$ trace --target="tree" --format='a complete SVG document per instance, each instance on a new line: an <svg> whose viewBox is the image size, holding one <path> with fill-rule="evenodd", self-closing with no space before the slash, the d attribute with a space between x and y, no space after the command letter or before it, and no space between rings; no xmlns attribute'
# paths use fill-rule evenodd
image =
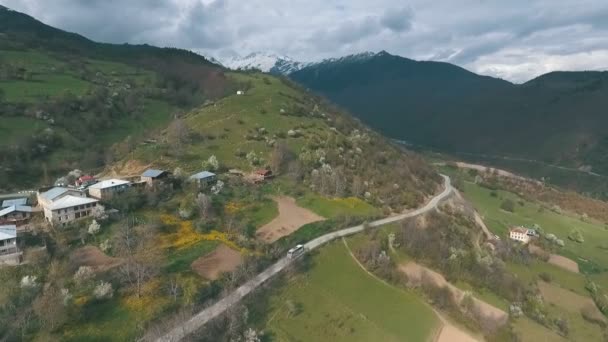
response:
<svg viewBox="0 0 608 342"><path fill-rule="evenodd" d="M202 163L202 167L209 170L214 171L218 170L220 166L219 162L216 156L214 155L213 155L209 157L207 161L205 161Z"/></svg>
<svg viewBox="0 0 608 342"><path fill-rule="evenodd" d="M577 228L573 228L570 232L568 236L569 239L576 242L581 243L585 242L584 241L584 238L581 232Z"/></svg>
<svg viewBox="0 0 608 342"><path fill-rule="evenodd" d="M506 199L501 203L500 208L503 210L510 212L514 212L515 208L515 203L510 199Z"/></svg>
<svg viewBox="0 0 608 342"><path fill-rule="evenodd" d="M199 213L201 217L205 218L209 218L211 215L212 203L211 198L207 195L203 193L199 193L196 199L196 204L199 210Z"/></svg>
<svg viewBox="0 0 608 342"><path fill-rule="evenodd" d="M42 325L52 331L62 323L67 317L67 311L64 302L63 296L60 290L54 284L44 288L43 293L34 301L33 306L34 311L38 317Z"/></svg>
<svg viewBox="0 0 608 342"><path fill-rule="evenodd" d="M175 154L179 155L182 151L184 143L185 144L189 141L190 135L189 129L183 119L182 119L175 113L175 118L168 127L167 132L168 143L170 144L173 149Z"/></svg>
<svg viewBox="0 0 608 342"><path fill-rule="evenodd" d="M286 168L290 161L291 161L295 158L293 153L289 149L287 145L283 142L279 142L274 148L271 156L270 165L271 169L277 174L284 172Z"/></svg>
<svg viewBox="0 0 608 342"><path fill-rule="evenodd" d="M118 255L125 260L119 269L123 281L134 287L137 297L140 297L143 284L157 274L162 263L161 257L155 245L154 231L152 227L144 226L135 227L132 223L128 223L122 226L118 234L116 243Z"/></svg>
<svg viewBox="0 0 608 342"><path fill-rule="evenodd" d="M95 235L100 231L101 227L99 223L94 219L91 223L88 228L88 232L89 234L94 236Z"/></svg>
<svg viewBox="0 0 608 342"><path fill-rule="evenodd" d="M93 207L92 211L91 209L92 215L95 219L95 220L102 221L106 220L108 217L108 215L105 211L105 207L99 204L97 206Z"/></svg>

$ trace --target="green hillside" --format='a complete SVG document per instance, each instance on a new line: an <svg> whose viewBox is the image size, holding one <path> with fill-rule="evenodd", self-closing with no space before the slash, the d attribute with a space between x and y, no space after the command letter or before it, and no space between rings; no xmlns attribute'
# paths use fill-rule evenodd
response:
<svg viewBox="0 0 608 342"><path fill-rule="evenodd" d="M0 187L9 189L51 183L56 176L74 168L93 169L102 167L105 162L119 158L125 152L111 148L116 143L127 139L133 144L144 139L150 132L166 126L175 112L186 110L231 92L236 86L228 81L221 68L190 52L174 49L164 49L148 46L117 45L95 43L83 37L47 26L26 15L0 7L0 161Z"/></svg>
<svg viewBox="0 0 608 342"><path fill-rule="evenodd" d="M303 341L381 341L426 341L431 339L439 328L440 322L431 309L411 291L403 290L381 282L368 274L360 268L341 242L336 242L320 251L313 259L314 265L309 272L291 280L288 285L282 288L271 298L269 308L263 323L264 330L280 341L294 340ZM290 312L290 303L295 303L299 308L297 313Z"/></svg>
<svg viewBox="0 0 608 342"><path fill-rule="evenodd" d="M515 157L575 168L588 165L597 173L608 174L606 155L608 137L604 129L608 124L605 109L608 104L608 72L554 72L520 85L489 77L480 76L453 65L445 63L415 61L382 52L365 58L355 56L317 64L294 73L289 76L304 86L323 95L352 112L368 124L393 138L403 140L423 148L431 148L454 154L467 153L464 157L470 159L483 158L481 155ZM555 180L562 185L579 186L590 192L606 191L605 187L597 189L598 181L564 179L561 173ZM528 172L538 166L534 164L519 168ZM549 169L544 177L552 177ZM491 162L507 162L490 159Z"/></svg>

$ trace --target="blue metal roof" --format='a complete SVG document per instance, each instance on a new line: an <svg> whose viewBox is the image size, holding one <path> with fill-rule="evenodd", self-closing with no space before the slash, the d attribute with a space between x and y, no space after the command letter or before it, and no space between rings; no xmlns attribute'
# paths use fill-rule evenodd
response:
<svg viewBox="0 0 608 342"><path fill-rule="evenodd" d="M55 187L51 189L39 195L46 200L52 201L52 200L68 191L69 191L69 189L60 187Z"/></svg>
<svg viewBox="0 0 608 342"><path fill-rule="evenodd" d="M153 178L157 177L161 175L167 171L155 169L148 169L140 176L145 177L149 177Z"/></svg>
<svg viewBox="0 0 608 342"><path fill-rule="evenodd" d="M19 198L15 199L5 200L2 202L2 208L4 208L12 206L19 206L26 205L27 203L27 198Z"/></svg>
<svg viewBox="0 0 608 342"><path fill-rule="evenodd" d="M216 176L215 174L208 171L202 171L191 176L190 179L197 179L199 180L208 178Z"/></svg>

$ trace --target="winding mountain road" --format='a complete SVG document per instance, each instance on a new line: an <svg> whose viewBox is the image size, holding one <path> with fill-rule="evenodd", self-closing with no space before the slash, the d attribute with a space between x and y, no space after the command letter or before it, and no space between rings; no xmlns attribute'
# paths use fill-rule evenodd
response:
<svg viewBox="0 0 608 342"><path fill-rule="evenodd" d="M194 316L179 326L172 329L165 335L157 339L158 342L177 342L201 328L208 322L220 315L258 287L263 283L286 268L293 260L286 257L284 257L249 281L239 287L233 292L209 307L204 309ZM453 190L449 176L441 175L444 180L444 189L441 194L434 197L423 207L410 212L385 218L369 223L369 227L377 227L409 218L417 216L435 209L440 202L452 194ZM364 231L364 224L352 227L327 234L310 241L303 246L309 250L313 250L337 238L344 237Z"/></svg>

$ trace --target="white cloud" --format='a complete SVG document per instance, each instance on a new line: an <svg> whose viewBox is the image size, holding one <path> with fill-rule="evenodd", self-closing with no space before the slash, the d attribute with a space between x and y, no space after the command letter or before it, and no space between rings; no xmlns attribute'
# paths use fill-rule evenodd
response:
<svg viewBox="0 0 608 342"><path fill-rule="evenodd" d="M534 77L541 73L558 69L572 70L606 68L602 60L608 47L608 3L604 0L521 0L501 1L477 0L412 0L408 1L378 0L372 2L365 0L250 0L246 1L228 0L57 0L50 1L28 0L0 0L2 4L27 13L51 25L79 33L99 41L142 43L180 47L219 56L265 51L289 55L296 59L307 61L366 51L384 50L410 58L441 60L457 64L477 72L520 82Z"/></svg>

